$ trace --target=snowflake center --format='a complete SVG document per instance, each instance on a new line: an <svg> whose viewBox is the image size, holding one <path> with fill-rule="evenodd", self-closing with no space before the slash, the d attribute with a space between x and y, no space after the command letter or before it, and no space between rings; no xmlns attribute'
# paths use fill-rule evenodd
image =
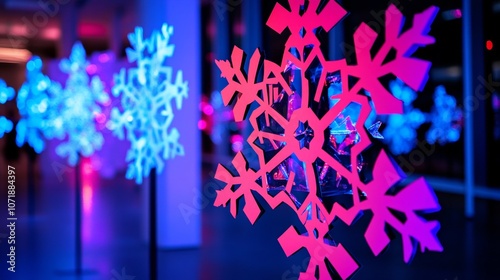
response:
<svg viewBox="0 0 500 280"><path fill-rule="evenodd" d="M312 140L313 140L314 136L314 131L309 125L308 121L304 122L300 121L294 135L295 139L298 141L301 149L305 149L303 148L309 149L309 145Z"/></svg>
<svg viewBox="0 0 500 280"><path fill-rule="evenodd" d="M287 145L293 145L292 149L295 153L300 161L307 163L311 163L315 161L319 152L323 146L324 140L324 134L320 132L322 131L320 121L314 112L309 108L300 108L293 111L287 127L285 130L285 136L287 139Z"/></svg>

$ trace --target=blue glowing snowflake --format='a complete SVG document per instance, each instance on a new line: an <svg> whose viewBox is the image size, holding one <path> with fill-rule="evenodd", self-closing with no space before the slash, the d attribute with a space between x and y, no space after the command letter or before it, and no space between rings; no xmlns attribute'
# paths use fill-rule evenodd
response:
<svg viewBox="0 0 500 280"><path fill-rule="evenodd" d="M403 101L404 107L404 114L398 115L390 115L387 121L387 125L383 132L384 140L389 147L392 153L396 155L407 153L411 151L415 147L417 140L417 130L422 124L426 122L426 115L419 110L413 107L413 101L417 98L417 94L414 90L407 86L400 80L397 79L389 83L390 90L395 97Z"/></svg>
<svg viewBox="0 0 500 280"><path fill-rule="evenodd" d="M16 126L16 143L20 148L26 143L32 147L36 153L40 153L44 150L45 146L44 138L50 139L54 137L52 123L59 113L52 110L52 98L54 98L54 92L61 88L59 84L53 81L41 72L43 66L42 61L39 57L35 56L28 61L26 68L26 80L19 91L17 98L17 105L21 118Z"/></svg>
<svg viewBox="0 0 500 280"><path fill-rule="evenodd" d="M437 142L441 145L458 141L460 137L461 129L462 111L457 106L456 99L452 96L448 95L444 86L440 86L435 89L434 98L434 105L430 115L431 126L426 135L426 138L429 143L433 144Z"/></svg>
<svg viewBox="0 0 500 280"><path fill-rule="evenodd" d="M426 134L426 140L431 144L438 143L442 145L449 143L458 141L462 127L461 123L462 117L462 111L457 106L456 99L452 96L448 95L444 86L439 86L435 89L434 98L434 104L431 113L424 113L413 107L413 102L417 97L417 93L407 86L400 80L395 80L390 83L390 89L394 96L403 101L404 105L404 115L392 115L388 117L387 126L383 132L385 140L393 154L397 155L401 154L408 153L416 146L417 138L417 130L423 123L431 123L431 127Z"/></svg>
<svg viewBox="0 0 500 280"><path fill-rule="evenodd" d="M86 71L88 64L83 46L79 42L74 45L69 59L63 59L59 66L62 72L69 74L64 88L58 88L54 89L54 97L53 101L54 109L58 114L52 122L54 136L65 140L56 147L56 153L62 157L68 157L68 163L73 166L77 163L79 156L87 157L91 155L102 147L104 139L101 133L96 129L95 120L95 115L101 113L101 108L98 104L107 104L110 100L108 95L104 90L104 86L100 79L96 76L90 77Z"/></svg>
<svg viewBox="0 0 500 280"><path fill-rule="evenodd" d="M13 99L15 95L15 92L13 88L7 86L7 85L4 81L0 79L0 104L4 104L8 101Z"/></svg>
<svg viewBox="0 0 500 280"><path fill-rule="evenodd" d="M114 77L115 83L112 92L114 96L121 96L121 105L123 113L116 107L112 109L111 116L108 126L119 139L124 139L125 135L132 145L125 159L129 164L126 176L129 180L134 178L139 185L144 178L148 176L151 169L156 167L157 173L161 172L164 166L163 161L185 153L183 147L179 142L179 133L177 129L170 127L174 117L172 101L175 101L176 109L181 109L183 99L188 97L188 89L187 82L183 81L182 71L178 71L174 78L174 70L166 64L166 58L171 57L174 51L174 45L168 44L174 28L164 23L160 32L155 31L150 38L143 38L143 29L138 27L128 37L132 48L127 49L128 60L132 63L136 62L137 66L127 70L123 69Z"/></svg>
<svg viewBox="0 0 500 280"><path fill-rule="evenodd" d="M7 85L4 81L0 79L0 104L4 104L8 101L13 99L15 95L15 92L13 88L7 86ZM0 116L0 138L2 138L3 137L5 133L9 133L13 128L13 123L5 117L4 116Z"/></svg>
<svg viewBox="0 0 500 280"><path fill-rule="evenodd" d="M2 138L5 134L11 132L13 128L13 123L5 117L4 116L0 116L0 138Z"/></svg>

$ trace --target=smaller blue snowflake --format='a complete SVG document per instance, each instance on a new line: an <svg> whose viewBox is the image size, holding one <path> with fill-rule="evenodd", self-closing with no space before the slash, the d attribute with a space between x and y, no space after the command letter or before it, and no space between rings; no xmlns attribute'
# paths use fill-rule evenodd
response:
<svg viewBox="0 0 500 280"><path fill-rule="evenodd" d="M13 88L7 86L7 85L4 80L1 80L0 78L0 104L4 104L8 101L13 99L15 95L15 92Z"/></svg>
<svg viewBox="0 0 500 280"><path fill-rule="evenodd" d="M68 162L71 166L76 164L80 156L86 157L91 156L94 152L102 147L104 140L103 135L96 129L95 116L101 113L101 109L100 104L104 105L110 101L108 94L104 90L104 86L101 80L96 76L90 77L86 71L89 64L86 58L86 54L82 44L78 42L74 45L69 59L63 59L59 66L62 72L69 75L64 88L58 87L54 87L54 97L52 101L58 115L52 120L53 136L63 140L63 142L56 147L56 153L62 157L68 157Z"/></svg>
<svg viewBox="0 0 500 280"><path fill-rule="evenodd" d="M401 154L408 153L415 147L417 140L417 129L424 123L431 123L431 127L426 134L426 140L431 144L438 143L442 145L452 142L456 142L460 137L461 129L462 111L457 106L455 98L447 94L444 86L439 86L435 89L434 98L434 104L431 113L422 113L420 110L413 108L413 102L417 97L417 93L407 86L400 80L395 80L390 83L390 88L393 95L403 101L404 105L404 115L392 115L388 117L387 126L384 131L384 136L385 140L393 154L397 155Z"/></svg>
<svg viewBox="0 0 500 280"><path fill-rule="evenodd" d="M15 92L13 88L7 86L7 85L4 80L0 80L0 104L4 104L8 101L12 100L15 96ZM5 133L9 133L13 128L13 123L5 117L4 116L0 116L0 138L2 138L3 137Z"/></svg>
<svg viewBox="0 0 500 280"><path fill-rule="evenodd" d="M60 85L53 81L41 72L43 64L40 57L34 56L28 62L26 66L26 80L19 91L17 98L17 105L21 118L16 126L16 144L20 147L26 143L32 147L36 153L41 153L45 147L45 143L44 138L50 139L53 138L52 125L52 119L57 116L58 112L53 112L52 99L53 92L59 89Z"/></svg>
<svg viewBox="0 0 500 280"><path fill-rule="evenodd" d="M426 122L426 115L419 110L413 107L413 102L417 97L417 93L409 87L404 84L401 80L397 79L389 83L390 90L395 97L403 101L404 107L404 113L401 115L392 115L388 116L387 125L383 132L384 141L389 147L392 153L396 155L408 153L415 147L417 140L417 130L422 124Z"/></svg>
<svg viewBox="0 0 500 280"><path fill-rule="evenodd" d="M172 67L167 66L166 59L172 56L174 51L174 45L169 43L174 28L164 23L160 32L154 31L150 38L144 38L142 28L138 27L128 36L131 46L126 52L129 61L138 65L127 70L123 69L114 77L115 84L112 90L113 95L121 98L121 104L122 112L116 107L111 110L111 118L107 126L120 139L127 137L131 144L125 160L130 163L126 175L128 179L135 179L138 184L142 183L143 177L149 176L151 168L156 168L157 173L161 172L164 166L163 161L184 154L184 148L179 142L180 132L171 126L174 116L174 107L181 109L183 100L188 96L188 85L183 79L182 70L175 73Z"/></svg>
<svg viewBox="0 0 500 280"><path fill-rule="evenodd" d="M437 142L441 145L458 141L460 137L461 129L462 111L457 106L456 99L452 96L448 95L444 86L438 86L435 91L434 96L434 105L430 115L431 126L426 135L426 138L429 143L433 144Z"/></svg>
<svg viewBox="0 0 500 280"><path fill-rule="evenodd" d="M13 128L13 123L5 117L4 116L0 116L0 138L2 138L5 134L11 132Z"/></svg>

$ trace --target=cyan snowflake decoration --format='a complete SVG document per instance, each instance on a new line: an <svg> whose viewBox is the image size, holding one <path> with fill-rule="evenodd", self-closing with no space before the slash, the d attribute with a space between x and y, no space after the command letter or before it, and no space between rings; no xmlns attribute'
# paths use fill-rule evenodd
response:
<svg viewBox="0 0 500 280"><path fill-rule="evenodd" d="M17 106L21 117L16 126L16 143L20 148L26 143L32 147L36 153L41 153L45 147L45 139L52 139L54 135L52 124L54 119L58 116L59 112L55 112L52 103L54 96L54 92L60 89L60 85L49 78L41 72L43 64L40 57L34 56L26 63L26 80L19 91L17 98Z"/></svg>
<svg viewBox="0 0 500 280"><path fill-rule="evenodd" d="M435 89L434 98L434 105L430 115L431 126L426 135L426 138L429 143L433 144L437 142L441 145L452 142L455 142L459 140L462 127L462 113L461 109L457 108L457 104L456 99L452 96L448 95L444 86L439 86Z"/></svg>
<svg viewBox="0 0 500 280"><path fill-rule="evenodd" d="M4 80L1 80L0 78L0 104L4 104L8 101L12 100L14 98L15 94L15 93L14 89L8 86L7 85Z"/></svg>
<svg viewBox="0 0 500 280"><path fill-rule="evenodd" d="M415 16L412 26L403 30L403 14L392 4L386 12L385 39L381 47L373 50L378 34L366 24L361 24L354 34L357 65L347 64L346 60L326 61L315 32L319 29L329 32L347 13L335 0L320 6L321 0L289 0L290 11L279 4L275 6L266 25L281 34L287 27L290 32L280 65L265 59L257 49L250 58L248 72L243 71L244 52L235 46L230 61L215 61L229 84L221 93L225 106L234 101L233 110L236 122L248 119L253 130L246 141L258 156L258 166L250 169L243 153L237 153L230 169L219 165L215 177L226 185L218 191L214 206L230 206L231 215L236 216L238 210L237 201L244 199L243 212L253 224L262 213L255 196L260 195L273 209L284 203L292 209L300 220L300 225L289 228L277 239L288 257L304 247L311 257L306 271L300 274L300 279L325 279L333 276L332 269L343 279L350 277L360 267L343 245L333 238L334 221L341 220L349 226L365 211L371 212L370 221L364 237L374 255L380 254L390 241L385 227L390 226L402 235L404 261L409 262L419 243L421 250L441 251L442 247L436 235L440 223L423 219L421 213L438 211L440 207L433 191L422 178L393 192L388 192L405 177L383 150L374 163L368 163L372 167L370 180L362 176L363 162L361 154L369 147L373 138L379 138L377 123L370 125L367 121L373 109L370 105L371 100L378 114L401 114L404 110L403 102L389 93L378 79L392 73L415 91L421 90L427 79L430 62L410 57L418 48L433 43L435 39L427 35L438 8L432 7ZM332 84L347 80L354 76L353 83L342 83L340 90L329 90ZM252 103L257 106L250 115L247 110ZM392 49L397 55L388 60ZM399 219L397 213L403 213L406 219ZM350 201L344 205L344 198Z"/></svg>
<svg viewBox="0 0 500 280"><path fill-rule="evenodd" d="M59 66L62 72L67 74L68 77L64 88L59 87L54 89L54 97L52 101L54 111L59 114L53 120L51 124L54 131L54 136L65 140L56 147L56 152L59 156L68 158L68 163L74 166L77 162L80 156L86 157L91 156L94 152L102 147L104 139L102 135L96 128L95 119L95 115L101 112L100 104L104 105L110 101L108 94L104 90L104 86L100 79L96 76L90 77L86 71L88 64L85 51L81 43L77 42L73 47L69 59L64 59L60 62Z"/></svg>
<svg viewBox="0 0 500 280"><path fill-rule="evenodd" d="M394 96L403 101L404 107L404 113L401 115L390 115L387 120L387 125L383 132L383 136L391 151L394 155L405 154L411 152L417 144L417 130L425 123L431 123L431 127L426 134L426 140L431 144L438 143L442 145L452 142L456 142L460 137L461 130L462 112L457 106L455 97L448 95L444 86L439 86L435 89L434 98L434 104L431 113L425 113L413 107L413 103L417 97L417 92L407 86L399 79L390 82L390 89Z"/></svg>
<svg viewBox="0 0 500 280"><path fill-rule="evenodd" d="M0 116L0 138L2 138L5 134L11 132L13 128L13 124L10 120L3 116Z"/></svg>
<svg viewBox="0 0 500 280"><path fill-rule="evenodd" d="M4 104L8 101L12 100L15 96L15 92L13 88L7 86L7 85L4 80L0 80L0 104ZM0 116L0 138L2 138L3 137L5 133L9 133L13 128L13 124L10 120L3 116Z"/></svg>
<svg viewBox="0 0 500 280"><path fill-rule="evenodd" d="M403 101L404 107L404 113L399 115L390 115L387 121L387 125L383 132L383 134L385 141L388 145L392 153L396 155L408 153L415 147L417 139L417 130L426 120L426 116L420 110L413 107L413 103L417 96L416 91L406 85L399 79L390 82L389 86L391 91L395 97Z"/></svg>
<svg viewBox="0 0 500 280"><path fill-rule="evenodd" d="M138 184L142 183L144 177L148 177L151 169L156 167L157 173L161 172L164 166L164 160L184 155L184 148L179 142L179 131L171 126L174 116L173 101L177 110L181 110L183 99L188 97L188 84L183 79L182 71L178 71L176 75L171 67L167 66L167 58L172 56L174 51L174 45L168 43L173 33L173 27L164 23L160 32L154 31L150 38L143 38L143 29L138 27L128 37L132 48L127 49L128 60L132 63L136 62L137 66L127 70L123 69L114 77L115 84L112 90L114 96L121 96L121 106L123 111L116 107L112 109L111 116L108 126L119 139L125 139L125 134L131 145L126 158L129 164L126 176L129 180L134 178Z"/></svg>

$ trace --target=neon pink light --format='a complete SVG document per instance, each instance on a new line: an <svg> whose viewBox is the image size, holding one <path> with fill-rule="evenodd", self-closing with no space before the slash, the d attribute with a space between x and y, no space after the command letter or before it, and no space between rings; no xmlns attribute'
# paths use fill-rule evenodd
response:
<svg viewBox="0 0 500 280"><path fill-rule="evenodd" d="M105 63L109 61L110 60L110 56L108 54L104 53L102 55L101 53L98 57L98 61L101 63Z"/></svg>
<svg viewBox="0 0 500 280"><path fill-rule="evenodd" d="M198 123L198 128L201 130L205 130L207 127L207 122L204 120L199 120Z"/></svg>
<svg viewBox="0 0 500 280"><path fill-rule="evenodd" d="M108 33L105 25L94 23L83 23L78 26L78 34L81 38L100 37L106 37Z"/></svg>
<svg viewBox="0 0 500 280"><path fill-rule="evenodd" d="M97 113L95 119L96 117L96 121L101 124L102 124L106 123L107 119L106 115L103 113Z"/></svg>
<svg viewBox="0 0 500 280"><path fill-rule="evenodd" d="M208 103L204 103L203 106L203 113L204 113L209 116L213 114L214 111L213 107L209 104Z"/></svg>
<svg viewBox="0 0 500 280"><path fill-rule="evenodd" d="M87 66L86 71L89 75L94 75L97 71L98 68L97 67L95 64L91 64Z"/></svg>
<svg viewBox="0 0 500 280"><path fill-rule="evenodd" d="M93 194L93 190L91 185L85 184L83 187L82 192L83 190L83 197L82 195L83 201L83 208L85 213L90 213L92 209L92 202Z"/></svg>

